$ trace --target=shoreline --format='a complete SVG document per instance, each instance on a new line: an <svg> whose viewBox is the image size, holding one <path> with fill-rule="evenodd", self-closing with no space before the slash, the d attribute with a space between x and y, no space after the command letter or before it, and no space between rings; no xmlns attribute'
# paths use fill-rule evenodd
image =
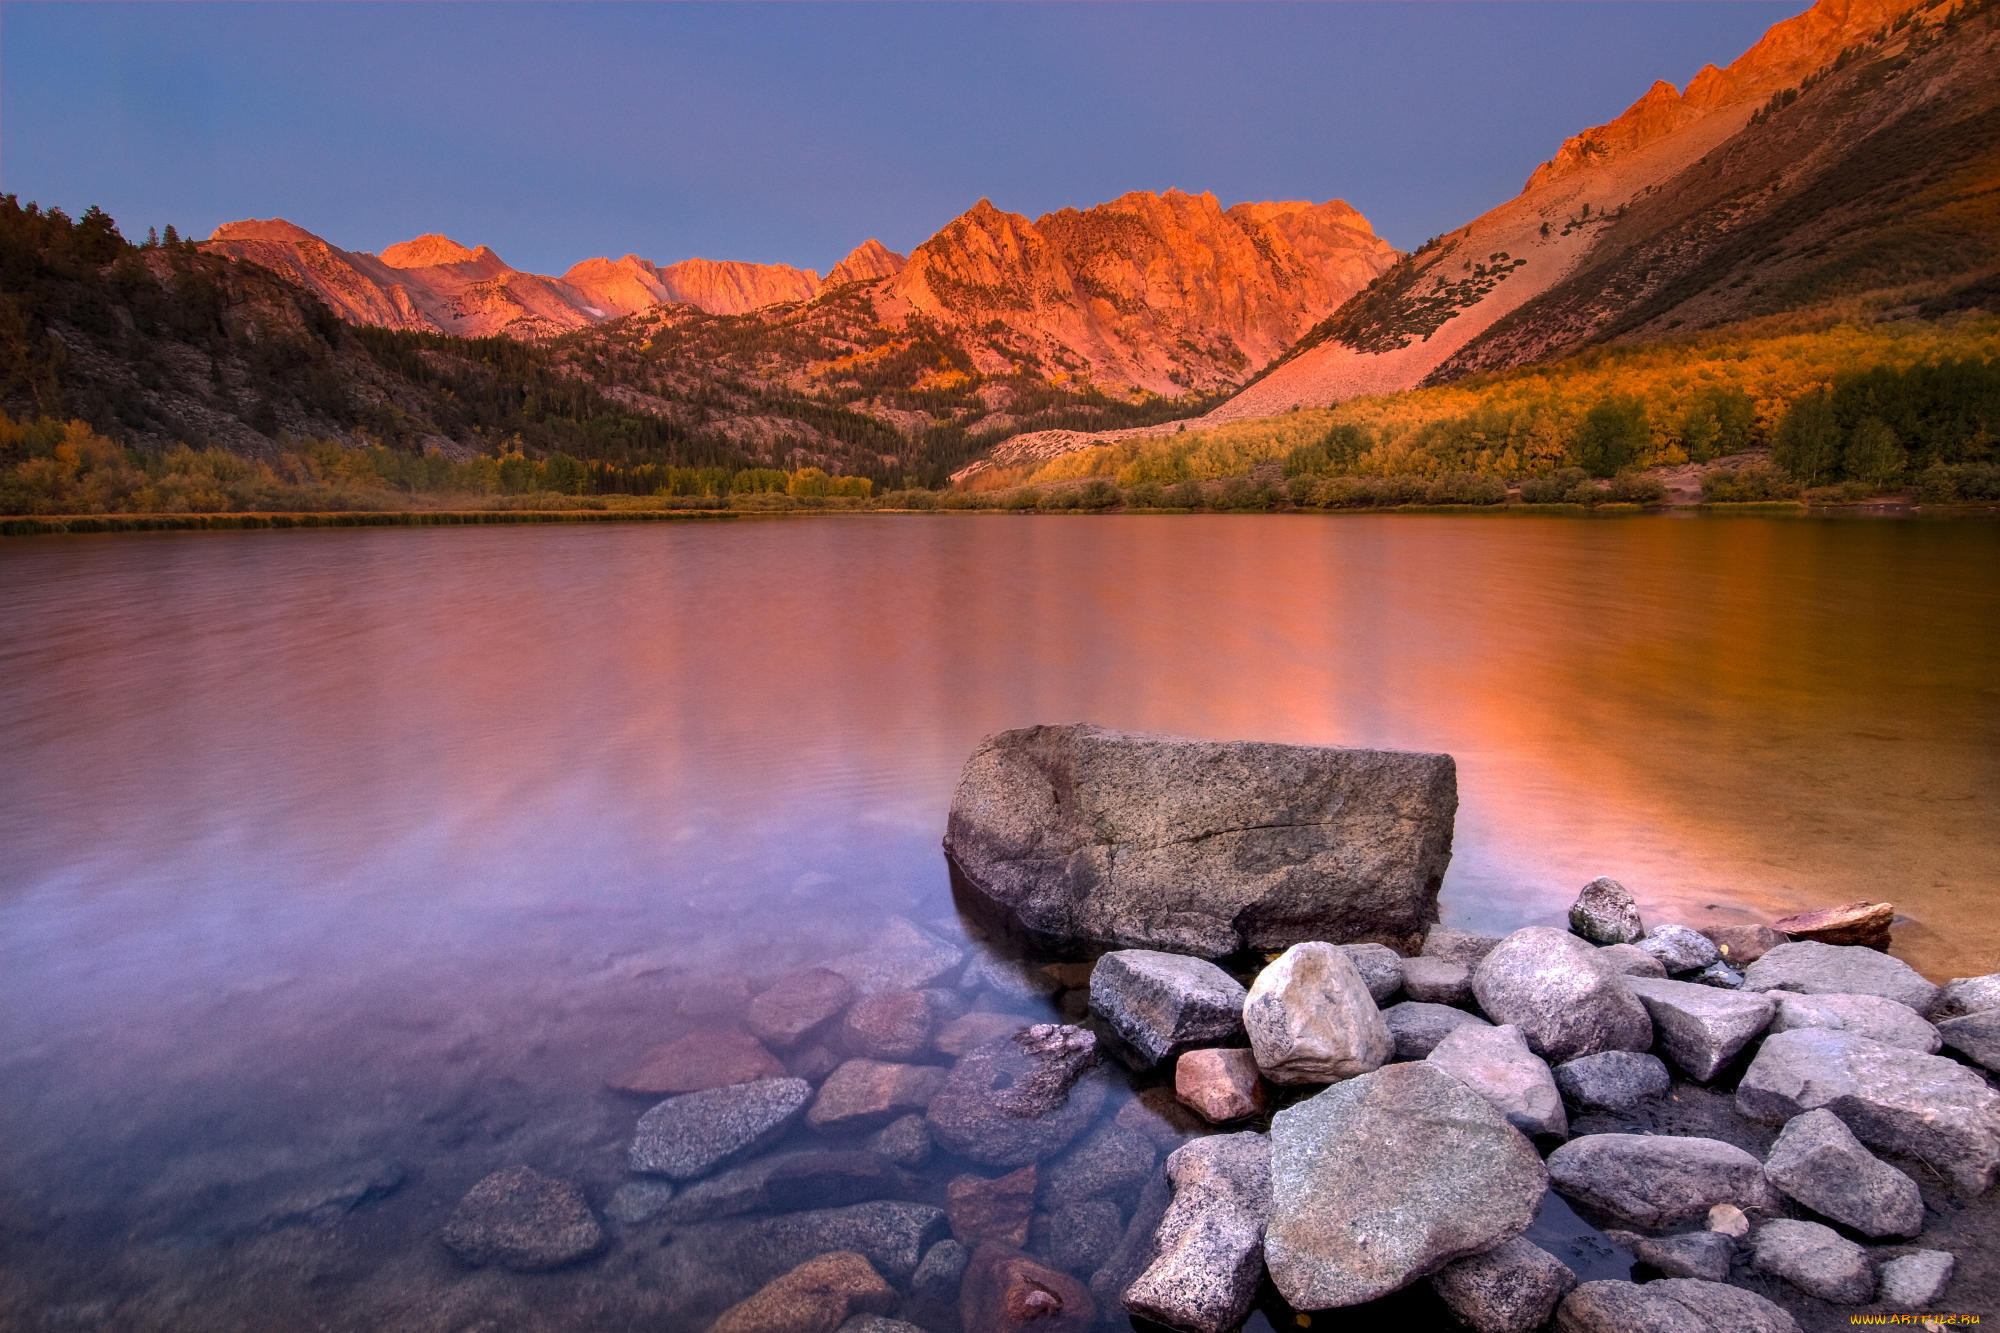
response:
<svg viewBox="0 0 2000 1333"><path fill-rule="evenodd" d="M1101 511L1025 511L990 509L801 509L789 511L726 509L395 510L253 511L227 513L32 515L0 515L0 537L159 532L241 531L382 527L419 527L843 517L877 514L940 516L1083 517L1205 514L1209 516L1307 514L1334 517L1391 514L1581 517L1689 516L1908 519L1986 518L2000 516L2000 504L1926 505L1904 502L1813 505L1795 501L1758 501L1681 505L1600 504L1409 505L1318 510L1202 511L1180 508L1117 508Z"/></svg>

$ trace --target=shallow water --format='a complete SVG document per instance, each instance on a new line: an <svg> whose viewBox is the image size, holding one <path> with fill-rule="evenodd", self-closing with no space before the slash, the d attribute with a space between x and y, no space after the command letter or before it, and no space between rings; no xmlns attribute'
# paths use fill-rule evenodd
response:
<svg viewBox="0 0 2000 1333"><path fill-rule="evenodd" d="M648 1103L601 1086L651 1045L740 1018L742 997L787 970L866 945L893 915L976 951L953 911L938 842L958 764L988 730L1065 719L1202 735L1446 749L1458 758L1461 803L1445 920L1485 930L1554 919L1587 878L1615 874L1658 920L1745 920L1864 897L1898 902L1897 952L1936 977L2000 969L2000 525L1951 522L1351 517L885 517L827 521L29 539L0 545L0 728L9 752L0 794L0 1323L9 1327L665 1327L706 1321L662 1223L619 1231L606 1258L547 1278L458 1269L433 1238L463 1190L490 1170L524 1161L580 1180L599 1209L621 1181L633 1122ZM388 1162L401 1182L385 1194L292 1216ZM1066 1002L967 986L966 1002L1046 1018ZM964 1165L937 1161L918 1185L934 1194Z"/></svg>

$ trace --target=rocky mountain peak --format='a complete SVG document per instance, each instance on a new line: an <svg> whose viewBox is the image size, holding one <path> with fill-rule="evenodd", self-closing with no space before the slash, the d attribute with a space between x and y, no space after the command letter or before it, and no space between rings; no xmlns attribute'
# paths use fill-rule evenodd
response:
<svg viewBox="0 0 2000 1333"><path fill-rule="evenodd" d="M870 238L852 251L829 271L823 286L828 289L854 282L894 276L908 263L905 255L890 250L877 239Z"/></svg>
<svg viewBox="0 0 2000 1333"><path fill-rule="evenodd" d="M386 247L378 257L384 264L401 269L434 267L447 264L468 262L483 258L497 259L493 252L483 246L474 251L440 234L425 234L414 239Z"/></svg>
<svg viewBox="0 0 2000 1333"><path fill-rule="evenodd" d="M312 233L282 218L274 218L267 220L244 220L226 223L216 227L209 239L213 241L256 241L290 243L324 243Z"/></svg>

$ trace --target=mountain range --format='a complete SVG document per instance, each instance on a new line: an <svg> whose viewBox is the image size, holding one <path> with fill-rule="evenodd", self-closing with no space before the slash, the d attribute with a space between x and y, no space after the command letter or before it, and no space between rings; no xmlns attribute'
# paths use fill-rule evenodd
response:
<svg viewBox="0 0 2000 1333"><path fill-rule="evenodd" d="M2000 304L2000 12L1993 0L1819 0L1725 67L1705 66L1682 89L1660 81L1615 119L1572 136L1531 172L1517 197L1403 255L1345 201L1238 203L1168 189L1028 218L982 199L904 256L869 239L827 271L725 260L585 259L558 277L516 271L490 249L428 234L372 254L344 250L286 220L230 222L194 248L110 249L80 268L74 239L0 259L0 403L10 411L73 413L140 445L190 440L256 453L280 433L452 454L551 448L634 461L825 467L932 484L990 463L1038 459L1111 438L1285 412L1554 358L1597 343L1656 340L1796 311L1875 320Z"/></svg>

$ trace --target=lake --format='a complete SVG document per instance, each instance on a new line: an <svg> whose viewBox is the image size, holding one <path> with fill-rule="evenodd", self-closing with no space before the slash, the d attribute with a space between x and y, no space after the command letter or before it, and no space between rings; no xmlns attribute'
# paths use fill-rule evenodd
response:
<svg viewBox="0 0 2000 1333"><path fill-rule="evenodd" d="M2000 525L1981 522L1384 515L1029 517L995 515L23 539L0 544L0 849L0 1326L31 1328L701 1328L730 1299L727 1273L701 1280L693 1236L717 1217L615 1224L603 1258L545 1277L458 1267L435 1237L459 1197L486 1173L523 1162L579 1181L600 1214L622 1183L635 1119L653 1102L604 1085L657 1044L740 1022L745 1001L780 975L915 929L970 956L955 1003L1040 1018L1075 1014L1079 996L1012 987L954 910L939 841L959 765L984 733L1057 720L1207 736L1445 750L1457 758L1461 801L1444 920L1488 932L1556 921L1585 881L1608 873L1632 888L1650 921L1741 922L1867 897L1898 903L1897 952L1936 979L2000 969ZM962 1164L936 1159L905 1184L933 1203Z"/></svg>

